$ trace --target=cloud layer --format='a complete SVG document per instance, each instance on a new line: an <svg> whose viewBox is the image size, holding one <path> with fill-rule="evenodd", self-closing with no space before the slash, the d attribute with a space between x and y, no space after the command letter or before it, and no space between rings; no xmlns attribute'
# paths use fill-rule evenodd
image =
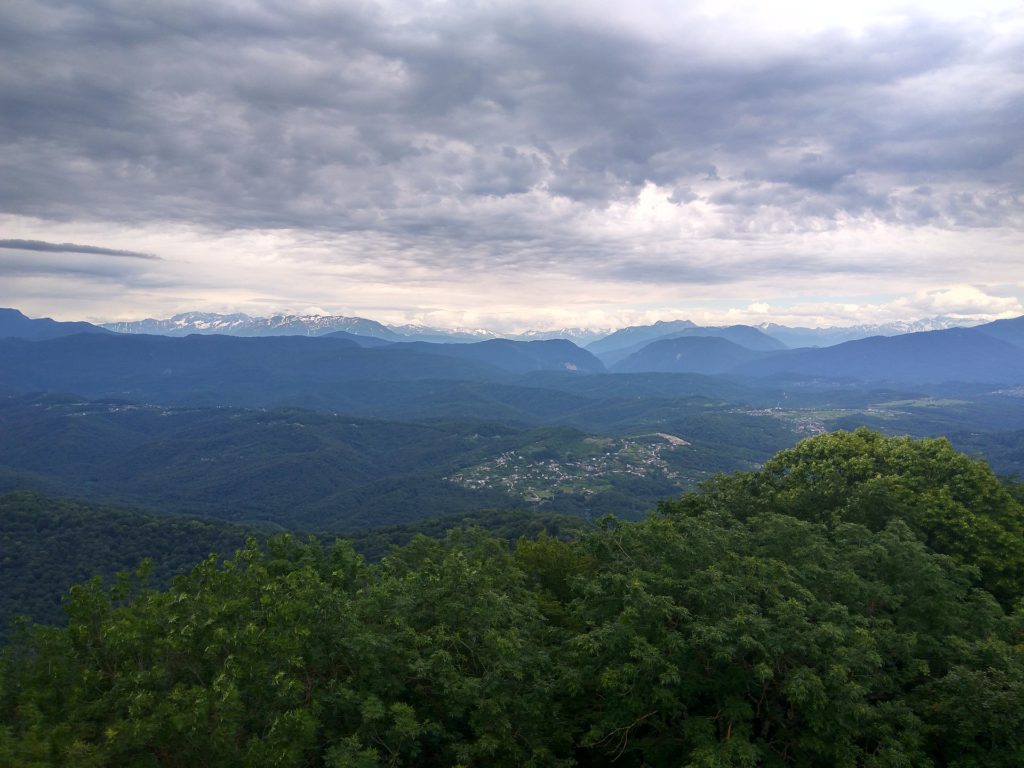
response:
<svg viewBox="0 0 1024 768"><path fill-rule="evenodd" d="M126 291L144 288L151 308L219 296L223 305L268 300L306 302L331 304L324 280L352 308L352 286L367 285L366 306L416 316L438 310L469 312L468 297L528 312L555 298L544 290L517 299L510 285L546 281L587 313L602 305L622 312L677 305L673 290L691 301L851 296L936 291L969 284L1020 298L1024 284L1024 14L1016 3L978 5L971 13L878 9L853 21L824 18L808 23L798 2L791 16L756 17L756 6L723 12L700 3L639 3L601 15L592 4L516 2L363 3L37 2L11 0L0 24L0 205L7 233L25 240L94 239L93 255L160 254L169 264L124 271ZM128 232L157 246L124 240Z"/></svg>
<svg viewBox="0 0 1024 768"><path fill-rule="evenodd" d="M0 248L25 251L33 251L53 253L75 253L153 260L157 260L161 257L152 254L70 243L52 243L35 240L9 239L0 239Z"/></svg>

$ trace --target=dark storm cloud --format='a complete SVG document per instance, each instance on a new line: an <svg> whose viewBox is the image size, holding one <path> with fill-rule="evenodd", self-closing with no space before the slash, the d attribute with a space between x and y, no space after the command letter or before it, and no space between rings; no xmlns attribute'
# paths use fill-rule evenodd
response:
<svg viewBox="0 0 1024 768"><path fill-rule="evenodd" d="M16 278L71 280L68 291L75 292L85 281L152 289L163 289L174 285L175 281L160 273L167 264L161 257L147 253L71 243L58 243L21 239L1 239L0 244L0 276L8 279L5 289L12 290Z"/></svg>
<svg viewBox="0 0 1024 768"><path fill-rule="evenodd" d="M736 53L743 40L718 39L697 24L674 44L654 44L638 32L618 31L540 6L431 5L428 10L400 5L262 2L257 4L13 1L0 20L0 211L51 219L91 218L117 222L186 221L219 228L292 227L328 232L370 231L398 237L437 237L441 246L419 259L474 266L513 251L542 263L606 263L621 245L588 232L583 217L633 199L650 182L666 188L672 204L709 203L723 216L722 232L755 232L765 210L777 209L792 230L820 229L845 216L899 223L978 228L1020 222L1024 189L1024 103L1020 86L1021 40L993 44L987 28L915 18L853 36L833 31L802 39L793 48ZM717 280L690 263L665 272L665 280ZM647 274L655 259L626 272Z"/></svg>
<svg viewBox="0 0 1024 768"><path fill-rule="evenodd" d="M52 243L35 240L9 239L0 239L0 248L27 251L62 253L76 253L148 260L160 260L160 257L153 254L70 243Z"/></svg>

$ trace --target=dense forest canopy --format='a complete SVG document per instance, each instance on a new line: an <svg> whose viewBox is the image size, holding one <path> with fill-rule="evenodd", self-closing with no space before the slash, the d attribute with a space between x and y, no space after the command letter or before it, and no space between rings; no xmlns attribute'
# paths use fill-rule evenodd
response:
<svg viewBox="0 0 1024 768"><path fill-rule="evenodd" d="M343 540L330 547L282 536L248 544L224 563L213 556L163 590L147 587L146 569L106 587L97 580L73 588L67 601L68 628L28 628L5 649L0 676L0 764L24 766L514 766L1020 766L1024 758L1024 623L1020 558L1024 509L983 463L956 454L946 442L894 439L863 432L813 437L752 473L722 478L637 523L608 521L567 541L547 536L509 544L479 532L453 532L444 540L418 538L369 565Z"/></svg>
<svg viewBox="0 0 1024 768"><path fill-rule="evenodd" d="M55 498L24 491L0 496L0 582L0 645L16 622L27 619L42 624L64 625L67 619L61 601L71 587L96 575L112 580L119 572L134 570L145 558L154 562L148 583L154 588L167 588L175 575L189 570L213 552L229 556L251 538L262 544L278 528L246 527L219 520L155 514L143 510ZM422 519L407 524L372 528L346 537L369 562L378 561L395 546L406 544L417 535L441 537L452 528L473 527L510 542L543 532L564 538L591 524L578 517L519 509L487 510ZM320 532L317 540L333 542L339 534Z"/></svg>

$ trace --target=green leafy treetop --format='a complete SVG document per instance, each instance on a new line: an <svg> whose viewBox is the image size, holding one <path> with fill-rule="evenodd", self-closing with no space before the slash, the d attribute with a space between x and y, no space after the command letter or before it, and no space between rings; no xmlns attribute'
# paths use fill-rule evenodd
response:
<svg viewBox="0 0 1024 768"><path fill-rule="evenodd" d="M984 462L958 453L945 438L917 440L906 437L886 437L862 428L853 432L838 432L811 438L777 454L758 471L717 477L699 492L659 505L662 513L689 514L710 510L724 510L743 519L770 511L832 526L845 522L861 524L876 532L894 519L903 520L933 552L948 554L981 570L980 584L1008 605L1024 594L1024 508Z"/></svg>

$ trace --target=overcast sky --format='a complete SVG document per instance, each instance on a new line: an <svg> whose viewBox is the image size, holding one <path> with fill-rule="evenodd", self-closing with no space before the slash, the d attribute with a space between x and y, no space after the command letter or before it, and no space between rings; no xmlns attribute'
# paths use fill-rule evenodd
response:
<svg viewBox="0 0 1024 768"><path fill-rule="evenodd" d="M0 304L62 319L110 320L168 316L178 311L317 312L504 330L582 325L600 328L683 316L699 322L773 321L807 325L877 322L950 314L979 319L1024 314L1024 8L1020 1L865 3L840 13L819 2L620 2L418 2L4 1L0 22Z"/></svg>

